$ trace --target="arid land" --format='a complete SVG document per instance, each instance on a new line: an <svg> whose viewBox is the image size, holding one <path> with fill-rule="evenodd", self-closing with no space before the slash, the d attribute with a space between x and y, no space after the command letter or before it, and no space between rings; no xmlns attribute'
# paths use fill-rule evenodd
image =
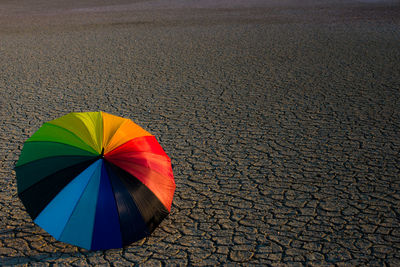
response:
<svg viewBox="0 0 400 267"><path fill-rule="evenodd" d="M240 0L98 1L94 0L72 1L8 1L0 0L0 266L25 265L49 266L55 264L122 266L127 265L215 265L219 264L261 266L283 264L328 266L341 265L400 266L400 4L396 1L282 1ZM71 112L99 110L129 118L155 135L171 159L177 186L171 213L151 236L122 249L92 252L59 242L34 225L17 196L14 167L25 140L45 122Z"/></svg>

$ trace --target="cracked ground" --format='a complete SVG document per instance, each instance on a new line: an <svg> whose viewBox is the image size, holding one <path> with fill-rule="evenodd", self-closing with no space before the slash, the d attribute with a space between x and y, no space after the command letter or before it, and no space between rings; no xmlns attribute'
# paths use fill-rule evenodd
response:
<svg viewBox="0 0 400 267"><path fill-rule="evenodd" d="M85 8L61 12L55 4L47 8L27 5L24 12L10 4L0 19L0 265L73 265L77 266L94 265L114 266L135 265L250 265L259 266L283 264L328 266L341 265L400 266L400 258L400 14L398 5L361 4L326 1L314 6L278 5L264 6L256 1L230 8L210 6L202 8L181 5L151 9L141 2L131 9L119 0L124 8L101 9ZM14 167L25 140L45 122L71 112L99 110L129 118L155 135L171 159L177 185L171 213L151 236L122 249L92 252L56 241L32 222L17 195Z"/></svg>

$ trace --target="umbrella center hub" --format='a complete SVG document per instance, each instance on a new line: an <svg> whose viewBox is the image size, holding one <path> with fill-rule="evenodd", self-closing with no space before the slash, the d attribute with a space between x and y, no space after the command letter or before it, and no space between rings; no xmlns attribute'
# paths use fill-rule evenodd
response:
<svg viewBox="0 0 400 267"><path fill-rule="evenodd" d="M102 148L101 154L99 156L102 160L104 157L104 148Z"/></svg>

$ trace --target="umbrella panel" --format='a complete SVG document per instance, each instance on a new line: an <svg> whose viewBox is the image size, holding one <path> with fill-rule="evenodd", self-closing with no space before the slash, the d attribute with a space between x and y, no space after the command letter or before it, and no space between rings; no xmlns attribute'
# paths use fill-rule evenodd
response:
<svg viewBox="0 0 400 267"><path fill-rule="evenodd" d="M37 141L54 142L66 144L86 150L92 153L98 153L94 149L84 142L82 139L72 132L62 127L48 123L45 123L28 139L26 143L31 142ZM25 144L24 147L25 150Z"/></svg>
<svg viewBox="0 0 400 267"><path fill-rule="evenodd" d="M53 199L39 214L34 221L37 224L47 231L50 234L57 239L59 239L75 208L86 188L98 165L98 160L87 168L75 178L58 193Z"/></svg>
<svg viewBox="0 0 400 267"><path fill-rule="evenodd" d="M168 211L156 196L138 179L122 169L101 159L95 158L61 170L52 175L46 177L20 194L20 197L29 213L36 223L57 239L88 249L95 250L122 247L150 235L154 230L168 214ZM38 194L42 197L37 198Z"/></svg>
<svg viewBox="0 0 400 267"><path fill-rule="evenodd" d="M101 172L102 160L99 159L98 161L94 163L95 169L89 180L87 185L75 207L61 235L59 240L65 242L73 244L84 248L90 250L91 246L96 207L99 189Z"/></svg>
<svg viewBox="0 0 400 267"><path fill-rule="evenodd" d="M38 182L30 186L30 187L19 193L19 196L31 218L34 220L37 216L64 187L78 175L94 162L97 158L79 158L80 163L76 164L71 164L72 166L56 171L52 174L44 177ZM47 163L57 165L57 167L68 159L68 157L58 157L44 161L40 160L39 165L37 161L22 166L19 168L24 168L23 170L28 173L35 173L40 168L47 167ZM21 176L21 170L17 170L17 174ZM83 159L87 159L86 160L82 162Z"/></svg>
<svg viewBox="0 0 400 267"><path fill-rule="evenodd" d="M97 152L100 153L102 146L103 132L103 128L102 117L100 112L85 112L83 113L70 113L66 115L51 121L47 123L50 124L55 125L67 130L75 135L85 143L87 144Z"/></svg>
<svg viewBox="0 0 400 267"><path fill-rule="evenodd" d="M110 173L113 173L123 184L129 193L131 199L133 199L146 225L148 232L152 233L154 230L168 214L168 211L161 202L152 191L147 188L140 180L133 176L129 173L111 163L105 163L108 167Z"/></svg>
<svg viewBox="0 0 400 267"><path fill-rule="evenodd" d="M62 170L75 165L92 160L98 158L94 156L56 156L58 157L45 158L30 162L20 166L16 166L15 169L17 175L17 179L18 191L20 193L39 182L45 178L54 174ZM52 190L52 187L47 189Z"/></svg>
<svg viewBox="0 0 400 267"><path fill-rule="evenodd" d="M116 203L111 185L108 174L105 167L105 164L102 164L101 171L101 178L97 204L95 221L94 225L92 242L91 247L92 250L97 250L122 247L122 242L121 231L119 221L119 216Z"/></svg>
<svg viewBox="0 0 400 267"><path fill-rule="evenodd" d="M23 150L16 166L20 166L30 162L45 158L61 156L87 156L92 157L97 155L89 151L66 144L55 142L37 141L26 142Z"/></svg>
<svg viewBox="0 0 400 267"><path fill-rule="evenodd" d="M150 234L142 217L139 210L129 192L122 182L117 174L112 170L110 165L106 163L106 169L111 183L115 198L119 215L119 220L122 237L122 242L123 246L127 245L133 242L141 239Z"/></svg>

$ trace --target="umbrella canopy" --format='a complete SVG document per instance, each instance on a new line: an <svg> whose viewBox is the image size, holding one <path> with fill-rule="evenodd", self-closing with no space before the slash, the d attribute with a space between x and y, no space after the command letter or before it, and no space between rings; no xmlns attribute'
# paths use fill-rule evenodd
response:
<svg viewBox="0 0 400 267"><path fill-rule="evenodd" d="M71 113L46 123L26 141L15 169L17 177L18 194L31 218L40 226L58 240L91 250L96 250L122 247L151 234L170 211L175 188L175 184L170 159L159 144L155 137L130 120L102 112L87 112L83 113Z"/></svg>

